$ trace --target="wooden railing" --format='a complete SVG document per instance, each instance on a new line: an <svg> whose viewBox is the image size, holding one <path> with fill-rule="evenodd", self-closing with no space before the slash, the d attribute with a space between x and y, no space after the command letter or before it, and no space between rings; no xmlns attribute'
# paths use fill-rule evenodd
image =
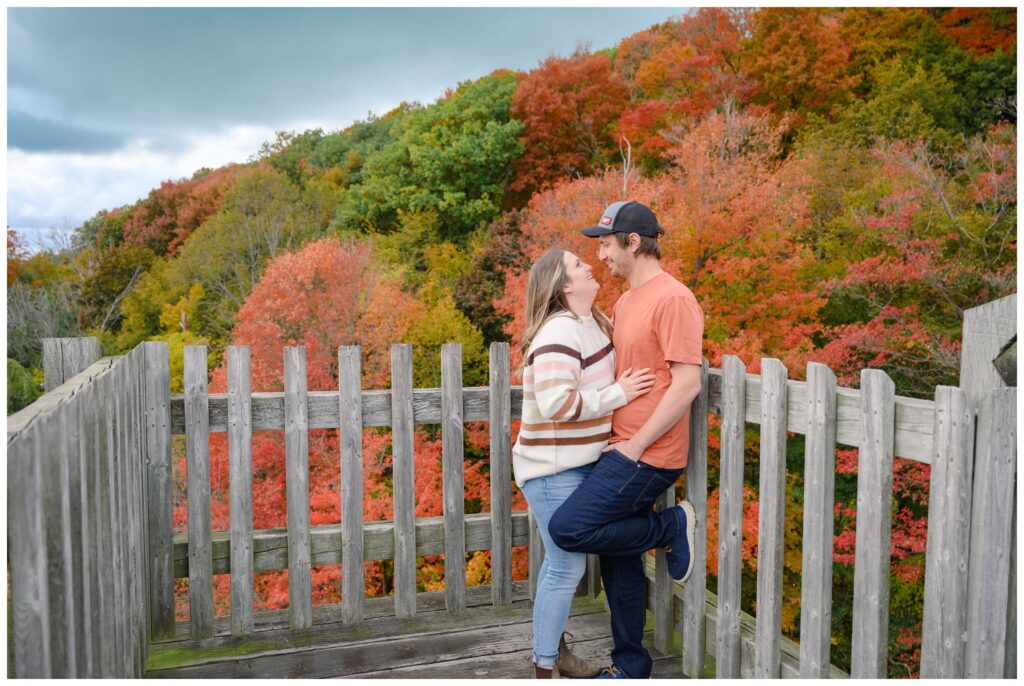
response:
<svg viewBox="0 0 1024 686"><path fill-rule="evenodd" d="M173 591L175 578L189 578L190 637L205 638L214 633L212 576L231 573L231 632L242 636L254 631L252 581L255 571L289 569L289 624L297 630L313 624L309 571L315 565L342 564L342 599L337 620L361 622L364 602L363 560L394 560L396 616L416 614L415 557L444 554L446 607L455 613L466 606L465 553L492 550L492 601L497 607L512 602L511 548L529 544L532 579L542 559L542 546L526 512L511 512L511 421L521 412L522 392L510 384L508 344L491 344L489 387L462 388L460 345L448 343L441 351L442 388L413 390L410 346L393 346L391 390L361 390L359 347L339 348L339 392L307 392L304 349L286 348L283 393L251 393L248 349L228 348L228 393L208 394L205 347L185 348L184 395L170 396L167 345L147 342L124 357L103 359L8 421L8 525L15 675L22 676L139 676L149 643L175 638ZM793 381L778 360L761 360L762 375L749 375L738 357L725 356L722 371L703 369L701 395L694 401L685 492L699 514L695 572L684 589L670 580L662 551L657 552L648 594L656 647L667 652L677 627L682 633L682 673L699 676L710 653L719 677L838 676L830 664L834 465L836 442L859 448L852 676L886 676L892 460L898 456L932 465L926 566L922 674L926 676L1003 676L1015 654L1006 649L1015 632L1015 614L1006 612L1013 585L1016 390L1003 388L986 395L976 414L963 389L939 386L932 401L895 397L893 382L879 370L864 370L860 390L840 388L827 366L810 363L805 382ZM806 435L800 643L789 642L781 633L782 565L786 439L790 433ZM252 530L251 431L270 429L285 433L288 529ZM740 611L744 431L747 423L760 424L760 508L756 619ZM316 428L340 429L341 525L309 526L307 431ZM362 522L362 428L390 426L393 438L394 522ZM415 519L413 433L415 424L441 424L444 516ZM491 512L466 516L463 504L463 424L475 421L490 422ZM708 412L721 414L718 597L706 591L707 438ZM210 532L209 435L228 432L231 532ZM171 438L186 435L189 534L175 537L172 530ZM582 587L599 591L593 557ZM674 494L666 492L658 506L671 506Z"/></svg>

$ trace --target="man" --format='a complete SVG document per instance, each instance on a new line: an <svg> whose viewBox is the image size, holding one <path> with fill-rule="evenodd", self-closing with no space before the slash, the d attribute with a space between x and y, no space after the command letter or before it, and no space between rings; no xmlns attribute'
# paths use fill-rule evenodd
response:
<svg viewBox="0 0 1024 686"><path fill-rule="evenodd" d="M602 579L611 615L613 641L612 666L604 669L597 678L649 678L653 661L642 643L645 614L645 576L643 554L652 548L665 547L671 576L685 581L694 567L691 553L695 528L693 508L686 500L657 514L652 508L657 497L673 486L687 464L690 404L700 391L704 315L691 291L661 268L658 238L664 233L651 209L637 202L618 202L607 207L599 224L581 232L600 241L599 259L607 265L612 275L627 280L631 288L618 299L613 312L613 342L617 357L616 377L624 370L649 368L657 375L653 390L614 412L609 444L589 476L552 516L548 529L554 543L566 551L600 554Z"/></svg>

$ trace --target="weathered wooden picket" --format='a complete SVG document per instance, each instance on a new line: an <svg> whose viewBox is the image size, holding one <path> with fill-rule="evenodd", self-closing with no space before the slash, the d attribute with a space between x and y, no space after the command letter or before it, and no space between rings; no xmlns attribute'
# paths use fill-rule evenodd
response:
<svg viewBox="0 0 1024 686"><path fill-rule="evenodd" d="M461 345L448 343L441 351L441 389L414 389L410 346L393 346L391 390L360 390L360 348L338 350L339 391L307 392L304 348L285 349L283 393L251 393L248 348L228 348L228 393L208 394L205 347L185 348L184 396L170 396L167 345L147 342L123 357L102 359L8 420L8 548L13 616L12 662L15 676L142 676L151 646L176 638L174 580L188 578L191 639L214 636L213 575L231 574L231 634L254 637L253 580L255 571L289 570L289 627L302 631L325 619L311 604L310 569L317 565L342 564L342 600L330 620L355 625L365 620L364 559L394 561L394 616L407 619L417 614L416 556L445 555L445 608L454 613L467 608L465 553L491 549L493 607L509 606L513 593L511 548L529 544L532 579L543 554L528 513L511 511L511 422L521 412L522 390L511 386L508 344L491 344L489 387L462 388ZM671 581L659 550L648 589L656 649L667 652L678 629L683 642L679 675L700 676L707 655L714 656L717 677L842 677L830 662L835 444L859 447L852 675L856 677L885 677L888 626L892 467L895 456L932 465L926 567L922 675L934 677L1001 676L1015 670L1015 614L1006 611L1013 595L1016 440L1016 389L987 392L977 408L959 388L938 387L933 401L895 396L893 382L880 370L863 370L859 389L836 388L836 378L825 365L810 363L805 382L791 380L779 360L761 360L761 375L747 374L742 360L726 355L721 371L704 369L701 395L694 401L686 489L703 532L707 510L707 439L709 411L722 417L718 595L706 590L706 535L697 535L695 572L684 588ZM787 433L806 435L800 644L781 636L781 613ZM288 529L252 530L252 431L283 430L286 446ZM756 619L740 611L744 435L747 424L760 424L760 505ZM339 429L342 524L309 525L308 429ZM362 522L362 428L388 426L393 434L394 522ZM416 519L412 436L416 424L441 424L444 516ZM463 514L463 423L490 422L491 513ZM230 532L210 531L209 434L227 432L230 469ZM188 535L172 532L171 440L184 434L187 454ZM596 596L598 572L594 563L580 588ZM658 506L673 504L668 492Z"/></svg>

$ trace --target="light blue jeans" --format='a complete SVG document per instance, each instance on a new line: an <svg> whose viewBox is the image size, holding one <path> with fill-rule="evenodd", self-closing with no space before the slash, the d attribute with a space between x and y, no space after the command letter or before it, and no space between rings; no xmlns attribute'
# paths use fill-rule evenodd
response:
<svg viewBox="0 0 1024 686"><path fill-rule="evenodd" d="M522 489L536 522L544 544L545 558L540 570L533 610L533 647L534 663L542 667L550 668L557 662L560 639L569 614L576 588L586 569L587 554L567 552L555 546L547 529L552 515L592 471L593 463L551 475L532 479L525 482Z"/></svg>

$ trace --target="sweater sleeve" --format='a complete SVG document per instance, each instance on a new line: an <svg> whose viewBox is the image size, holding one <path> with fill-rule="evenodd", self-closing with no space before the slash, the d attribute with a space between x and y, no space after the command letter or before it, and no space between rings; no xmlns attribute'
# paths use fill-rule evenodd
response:
<svg viewBox="0 0 1024 686"><path fill-rule="evenodd" d="M582 367L582 356L579 349L578 338L560 319L552 319L538 333L527 359L533 370L533 388L538 410L545 419L556 422L581 421L604 416L626 404L626 396L619 383L613 383L602 389L579 390Z"/></svg>

